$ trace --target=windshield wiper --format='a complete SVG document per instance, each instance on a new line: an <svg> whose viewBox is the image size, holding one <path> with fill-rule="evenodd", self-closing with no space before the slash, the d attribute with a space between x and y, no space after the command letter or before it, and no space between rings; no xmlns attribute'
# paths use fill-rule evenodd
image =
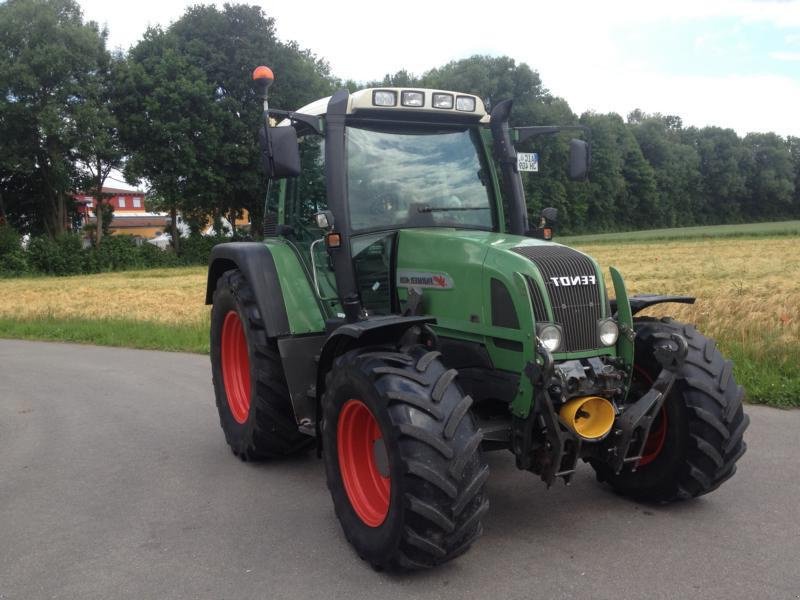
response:
<svg viewBox="0 0 800 600"><path fill-rule="evenodd" d="M488 210L491 208L488 206L460 207L436 207L424 206L417 209L419 213L445 212L452 211L459 211L482 210Z"/></svg>

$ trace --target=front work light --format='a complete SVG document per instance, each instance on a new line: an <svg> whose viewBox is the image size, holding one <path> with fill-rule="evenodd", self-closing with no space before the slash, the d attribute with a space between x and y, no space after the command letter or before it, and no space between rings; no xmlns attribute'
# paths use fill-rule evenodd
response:
<svg viewBox="0 0 800 600"><path fill-rule="evenodd" d="M619 336L619 327L613 319L605 319L601 321L600 320L598 330L601 343L605 346L611 346L615 344Z"/></svg>
<svg viewBox="0 0 800 600"><path fill-rule="evenodd" d="M316 222L318 228L323 229L328 229L333 227L333 217L331 211L322 211L314 215Z"/></svg>
<svg viewBox="0 0 800 600"><path fill-rule="evenodd" d="M452 109L454 105L454 100L453 95L449 94L439 93L433 93L433 107L441 109Z"/></svg>
<svg viewBox="0 0 800 600"><path fill-rule="evenodd" d="M562 334L559 326L552 324L544 324L540 325L537 325L537 337L544 347L551 352L555 352L561 346Z"/></svg>
<svg viewBox="0 0 800 600"><path fill-rule="evenodd" d="M388 90L377 90L373 92L373 105L378 106L390 107L396 106L397 102L397 97L396 92Z"/></svg>
<svg viewBox="0 0 800 600"><path fill-rule="evenodd" d="M476 101L474 97L462 96L458 96L456 100L456 109L459 111L474 112L476 108Z"/></svg>
<svg viewBox="0 0 800 600"><path fill-rule="evenodd" d="M402 91L401 96L401 102L402 106L413 107L424 107L424 93L417 91Z"/></svg>

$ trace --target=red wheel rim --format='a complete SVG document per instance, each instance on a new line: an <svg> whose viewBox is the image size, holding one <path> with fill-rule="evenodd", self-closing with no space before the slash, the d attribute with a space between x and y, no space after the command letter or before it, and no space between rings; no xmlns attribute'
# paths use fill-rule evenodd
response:
<svg viewBox="0 0 800 600"><path fill-rule="evenodd" d="M653 462L659 455L662 450L666 440L667 425L668 423L665 407L662 405L653 428L651 428L643 449L642 456L638 462L638 466L641 467ZM638 373L647 384L651 386L653 381L652 377L640 367L636 366L635 368Z"/></svg>
<svg viewBox="0 0 800 600"><path fill-rule="evenodd" d="M240 424L244 424L247 420L249 414L251 389L250 368L247 342L242 324L237 312L232 310L225 315L222 329L221 356L223 380L229 409L235 421Z"/></svg>
<svg viewBox="0 0 800 600"><path fill-rule="evenodd" d="M350 399L343 406L339 416L337 428L337 447L340 470L345 489L351 505L358 516L369 527L379 527L385 520L389 509L391 480L380 472L375 457L375 444L383 438L376 419L368 407L360 400Z"/></svg>

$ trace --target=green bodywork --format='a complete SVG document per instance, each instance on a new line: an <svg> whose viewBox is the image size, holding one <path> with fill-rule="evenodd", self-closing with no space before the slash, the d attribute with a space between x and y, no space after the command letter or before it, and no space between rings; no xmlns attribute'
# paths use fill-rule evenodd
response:
<svg viewBox="0 0 800 600"><path fill-rule="evenodd" d="M436 317L436 324L433 328L438 336L478 343L485 347L495 369L521 374L528 363L536 359L536 329L526 277L531 278L547 298L541 275L533 262L510 250L523 245L553 245L553 243L504 233L446 228L403 229L396 233L396 256L389 259L396 262L396 270L446 275L453 286L446 288L425 287L418 313ZM325 319L336 315L338 304L320 299L314 289L309 257L290 242L272 238L266 243L275 260L286 305L292 336L323 332ZM490 283L493 278L501 282L508 289L518 320L518 329L492 325ZM567 353L554 353L553 358L558 361L599 356L621 356L629 367L632 361L632 341L621 335L617 346L604 349ZM511 405L513 414L524 418L529 414L534 396L532 381L521 375L516 396ZM618 272L612 270L620 306L620 321L631 326L630 309ZM332 273L318 255L316 265L318 280L332 280ZM593 261L598 284L604 297L606 293L600 267ZM408 288L396 287L401 307L406 306ZM604 304L601 316L609 316Z"/></svg>
<svg viewBox="0 0 800 600"><path fill-rule="evenodd" d="M265 242L274 259L287 312L290 330L292 335L300 335L324 331L324 320L322 307L313 289L310 273L297 252L289 243L278 238L272 238Z"/></svg>
<svg viewBox="0 0 800 600"><path fill-rule="evenodd" d="M434 328L439 336L477 342L485 346L495 368L521 374L529 362L535 360L536 339L531 297L524 276L532 278L546 297L544 282L534 263L522 256L512 252L511 248L527 245L553 245L549 242L501 233L445 229L411 229L398 232L397 270L445 272L452 280L452 289L424 289L421 314L436 316L437 323ZM496 279L505 285L510 294L519 323L519 330L492 325L490 286L491 279ZM511 411L519 417L526 417L530 411L533 386L529 379L523 375ZM608 349L569 353L554 353L553 358L558 361L604 355L614 356L618 350L612 347ZM605 297L605 290L602 275L594 260L596 278ZM400 287L398 291L402 303L407 291ZM517 342L517 349L511 349L509 344L502 342ZM608 316L604 305L602 317Z"/></svg>

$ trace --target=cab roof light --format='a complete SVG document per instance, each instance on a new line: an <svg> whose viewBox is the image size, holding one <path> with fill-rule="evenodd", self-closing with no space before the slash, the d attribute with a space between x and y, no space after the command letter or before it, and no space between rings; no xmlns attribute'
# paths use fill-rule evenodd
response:
<svg viewBox="0 0 800 600"><path fill-rule="evenodd" d="M425 102L425 96L424 92L418 91L407 91L405 90L401 92L401 105L408 107L423 107Z"/></svg>
<svg viewBox="0 0 800 600"><path fill-rule="evenodd" d="M466 96L458 96L456 100L456 110L460 111L469 112L474 112L476 108L476 101L474 97Z"/></svg>
<svg viewBox="0 0 800 600"><path fill-rule="evenodd" d="M397 95L395 91L389 90L375 90L373 93L373 106L392 107L397 106Z"/></svg>
<svg viewBox="0 0 800 600"><path fill-rule="evenodd" d="M440 109L453 109L454 105L454 99L452 94L434 93L433 96L433 107Z"/></svg>

